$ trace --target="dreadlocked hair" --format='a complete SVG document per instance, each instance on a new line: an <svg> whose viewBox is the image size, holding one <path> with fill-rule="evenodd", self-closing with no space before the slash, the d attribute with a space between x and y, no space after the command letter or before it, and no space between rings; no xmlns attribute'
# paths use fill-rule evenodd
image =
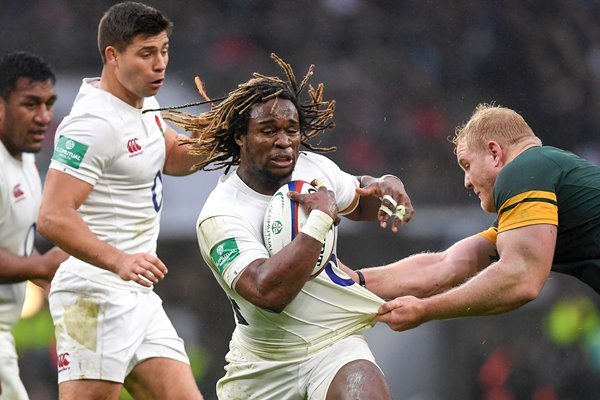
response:
<svg viewBox="0 0 600 400"><path fill-rule="evenodd" d="M240 163L240 150L233 136L238 132L243 132L247 130L250 109L253 105L263 103L273 99L284 99L292 101L298 111L301 134L301 145L314 152L325 153L336 151L336 147L316 147L307 142L324 130L335 126L332 120L336 101L323 101L324 84L320 83L316 89L308 84L309 101L303 104L299 103L299 97L313 73L314 65L310 66L306 75L298 87L292 67L272 52L271 57L285 72L288 81L254 72L252 79L239 85L216 105L205 95L200 80L196 80L199 91L211 106L211 110L197 116L176 110L183 107L166 107L158 110L163 111L163 118L188 131L200 131L200 137L181 139L179 144L186 145L189 154L207 156L203 161L192 166L194 170L203 169L207 171L229 168Z"/></svg>

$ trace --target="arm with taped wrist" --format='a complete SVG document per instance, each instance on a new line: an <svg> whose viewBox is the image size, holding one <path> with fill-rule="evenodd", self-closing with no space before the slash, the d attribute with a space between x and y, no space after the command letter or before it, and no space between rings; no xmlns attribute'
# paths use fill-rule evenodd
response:
<svg viewBox="0 0 600 400"><path fill-rule="evenodd" d="M320 210L314 209L310 213L304 225L299 231L308 235L319 241L319 242L324 243L328 232L331 228L333 224L333 219L329 215L324 212Z"/></svg>

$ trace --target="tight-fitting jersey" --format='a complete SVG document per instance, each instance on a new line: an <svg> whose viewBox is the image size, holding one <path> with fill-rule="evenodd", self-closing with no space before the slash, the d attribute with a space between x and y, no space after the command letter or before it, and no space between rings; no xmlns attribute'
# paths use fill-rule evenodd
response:
<svg viewBox="0 0 600 400"><path fill-rule="evenodd" d="M549 224L557 226L557 240L552 270L574 276L591 286L596 292L600 293L600 168L570 152L547 146L529 148L504 167L497 178L494 189L495 204L498 216L492 227L480 234L495 242L498 233L512 229L535 224Z"/></svg>
<svg viewBox="0 0 600 400"><path fill-rule="evenodd" d="M33 154L22 153L22 161L17 160L10 155L1 141L0 144L0 247L18 256L30 256L33 252L36 229L36 225L41 197L41 183ZM19 320L22 307L25 298L26 282L6 284L0 284L0 331L10 331Z"/></svg>
<svg viewBox="0 0 600 400"><path fill-rule="evenodd" d="M55 139L55 147L50 168L64 172L93 186L92 191L78 210L79 214L93 233L101 240L128 254L141 252L155 254L162 200L162 183L161 172L165 161L164 122L158 113L142 111L125 103L113 95L97 88L98 78L84 80L70 113L59 125ZM66 269L86 279L105 284L137 290L146 290L140 285L130 281L125 281L113 273L71 257L58 268L57 277ZM143 109L157 108L158 104L154 97L145 98Z"/></svg>
<svg viewBox="0 0 600 400"><path fill-rule="evenodd" d="M279 360L311 355L343 338L373 326L376 311L384 301L356 283L338 268L335 249L326 268L315 278L307 282L294 300L279 314L258 307L246 300L235 291L236 279L250 263L256 260L269 258L263 239L262 228L265 210L271 197L255 192L242 181L235 170L221 178L202 209L198 221L198 240L203 257L232 303L236 321L233 339L236 345L264 359ZM356 178L340 170L338 166L323 156L311 153L301 153L291 180L303 180L309 182L316 178L323 178L326 187L334 192L339 209L344 213L349 213L356 204Z"/></svg>

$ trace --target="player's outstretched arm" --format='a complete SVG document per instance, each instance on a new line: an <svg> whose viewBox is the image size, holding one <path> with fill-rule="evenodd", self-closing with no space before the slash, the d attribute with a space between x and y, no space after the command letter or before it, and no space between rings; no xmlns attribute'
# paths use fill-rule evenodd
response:
<svg viewBox="0 0 600 400"><path fill-rule="evenodd" d="M420 297L426 297L446 291L464 282L497 259L498 255L495 245L490 241L478 235L474 235L458 242L442 252L426 252L413 255L384 266L361 269L368 289L383 298L390 299L397 297L409 295ZM357 274L352 271L351 275L355 281L359 282Z"/></svg>
<svg viewBox="0 0 600 400"><path fill-rule="evenodd" d="M358 205L355 210L346 216L350 219L363 221L372 220L379 220L382 228L386 228L390 222L392 224L391 231L396 232L401 224L408 223L414 214L414 210L409 197L402 182L398 177L391 175L385 175L380 178L376 178L365 175L358 177L360 187L356 189L356 193L360 196Z"/></svg>
<svg viewBox="0 0 600 400"><path fill-rule="evenodd" d="M536 298L542 289L550 273L556 240L556 226L540 224L515 229L499 234L497 243L500 259L461 285L445 292L428 298L421 299L411 296L400 297L384 304L380 308L377 320L386 323L393 329L399 331L413 328L427 321L472 316L491 315L511 311Z"/></svg>

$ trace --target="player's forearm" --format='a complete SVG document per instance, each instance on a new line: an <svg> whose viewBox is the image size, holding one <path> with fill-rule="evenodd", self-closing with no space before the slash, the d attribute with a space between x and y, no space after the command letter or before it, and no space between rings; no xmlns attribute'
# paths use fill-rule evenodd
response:
<svg viewBox="0 0 600 400"><path fill-rule="evenodd" d="M389 299L407 295L418 297L425 297L448 290L464 279L462 275L455 274L458 270L449 264L443 253L422 253L408 257L386 266L363 269L367 288L381 297Z"/></svg>
<svg viewBox="0 0 600 400"><path fill-rule="evenodd" d="M62 249L67 253L81 260L96 266L116 273L117 269L117 261L123 254L120 250L98 239L91 231L75 210L71 209L63 209L59 212L40 212L40 216L38 220L38 229L41 235Z"/></svg>
<svg viewBox="0 0 600 400"><path fill-rule="evenodd" d="M37 278L42 278L44 274L43 268L41 268L41 263L42 263L40 255L36 253L30 256L19 256L0 248L0 276L0 283L15 283Z"/></svg>
<svg viewBox="0 0 600 400"><path fill-rule="evenodd" d="M443 293L423 300L425 310L426 320L445 319L472 316L492 315L507 312L517 308L536 298L542 287L538 285L531 285L524 268L503 265L501 261L493 264L462 285Z"/></svg>
<svg viewBox="0 0 600 400"><path fill-rule="evenodd" d="M276 312L282 312L289 303L293 301L309 279L322 247L322 243L303 233L299 233L297 237L280 251L269 258L246 268L236 286L236 291L256 306Z"/></svg>

